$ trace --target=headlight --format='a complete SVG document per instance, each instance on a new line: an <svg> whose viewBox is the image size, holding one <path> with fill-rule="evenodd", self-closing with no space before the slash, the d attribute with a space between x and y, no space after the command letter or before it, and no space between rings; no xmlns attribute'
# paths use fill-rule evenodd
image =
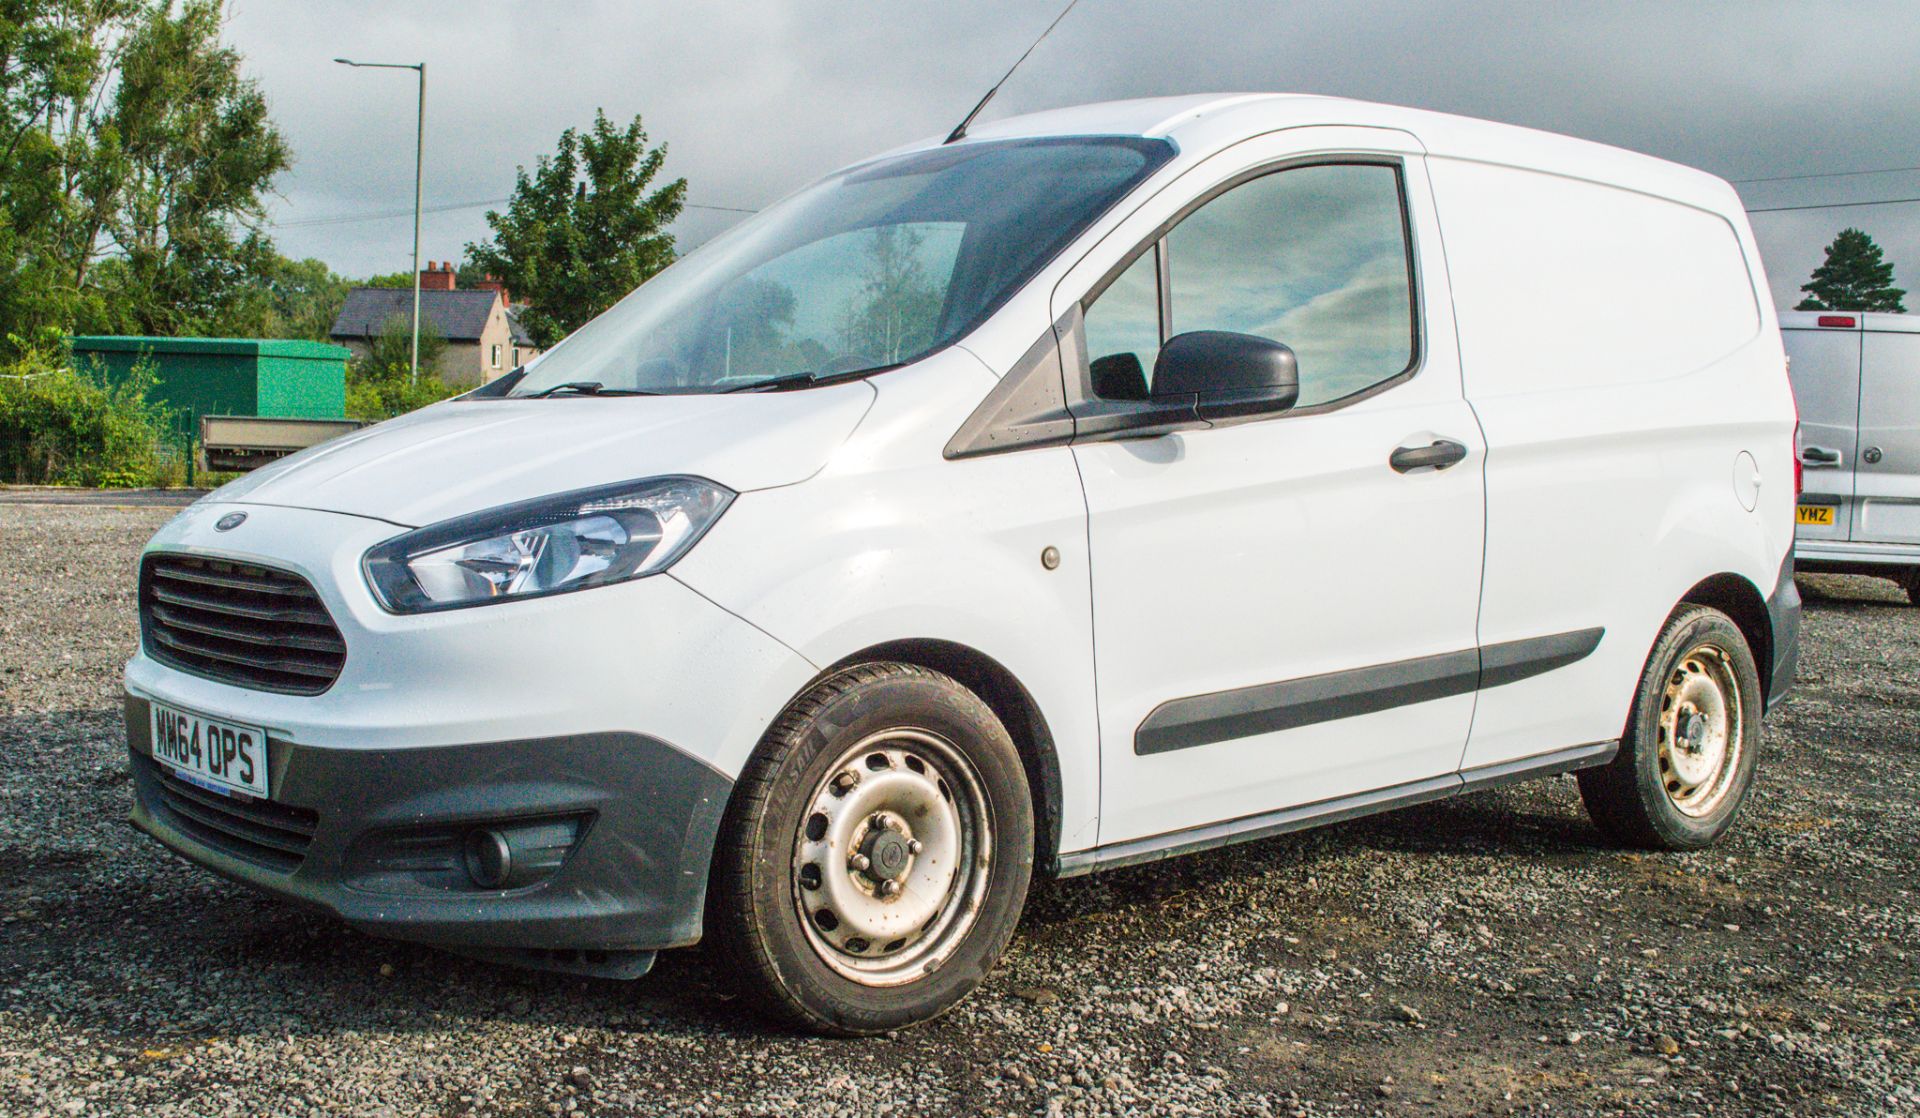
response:
<svg viewBox="0 0 1920 1118"><path fill-rule="evenodd" d="M394 613L418 613L577 590L659 573L685 553L722 513L736 494L714 483L693 477L667 477L594 488L525 502L450 520L396 537L371 549L363 560L367 578L381 604Z"/></svg>

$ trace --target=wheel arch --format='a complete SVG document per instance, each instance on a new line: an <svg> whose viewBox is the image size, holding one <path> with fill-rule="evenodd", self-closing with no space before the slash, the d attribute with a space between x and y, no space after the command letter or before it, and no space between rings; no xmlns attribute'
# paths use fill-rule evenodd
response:
<svg viewBox="0 0 1920 1118"><path fill-rule="evenodd" d="M1771 697L1774 644L1772 622L1765 596L1748 578L1735 573L1723 572L1701 580L1683 595L1680 603L1712 607L1728 615L1745 637L1754 656L1761 683L1763 700Z"/></svg>
<svg viewBox="0 0 1920 1118"><path fill-rule="evenodd" d="M929 638L895 640L871 646L839 659L822 672L820 678L863 663L886 661L908 663L943 673L975 693L994 711L1010 734L1023 760L1035 812L1035 871L1051 874L1056 870L1061 838L1062 810L1061 772L1054 737L1037 702L1018 678L995 658L958 642Z"/></svg>

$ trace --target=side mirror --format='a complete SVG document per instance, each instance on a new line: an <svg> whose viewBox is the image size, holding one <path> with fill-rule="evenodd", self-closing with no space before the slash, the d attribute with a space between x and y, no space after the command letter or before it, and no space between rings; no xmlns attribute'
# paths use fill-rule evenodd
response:
<svg viewBox="0 0 1920 1118"><path fill-rule="evenodd" d="M1211 420L1281 412L1295 405L1299 394L1297 358L1288 346L1259 336L1233 332L1205 330L1182 333L1168 340L1156 359L1152 381L1152 399L1159 401L1182 397L1194 398L1199 419Z"/></svg>

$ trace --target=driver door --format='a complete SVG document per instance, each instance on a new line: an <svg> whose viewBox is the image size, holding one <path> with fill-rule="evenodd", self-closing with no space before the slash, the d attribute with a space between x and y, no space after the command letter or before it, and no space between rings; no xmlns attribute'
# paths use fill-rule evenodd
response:
<svg viewBox="0 0 1920 1118"><path fill-rule="evenodd" d="M1146 239L1080 302L1070 346L1096 393L1150 392L1154 359L1164 340L1191 330L1227 330L1269 337L1295 349L1302 393L1293 410L1254 421L1075 445L1088 505L1102 772L1101 845L1163 836L1376 789L1446 782L1461 763L1479 677L1475 633L1482 563L1484 442L1463 396L1431 204L1413 137L1383 130L1341 129L1284 133L1293 151L1201 170L1219 181L1196 209L1144 223ZM1443 465L1407 465L1440 443L1461 452ZM1298 149L1315 131L1341 143L1332 149Z"/></svg>

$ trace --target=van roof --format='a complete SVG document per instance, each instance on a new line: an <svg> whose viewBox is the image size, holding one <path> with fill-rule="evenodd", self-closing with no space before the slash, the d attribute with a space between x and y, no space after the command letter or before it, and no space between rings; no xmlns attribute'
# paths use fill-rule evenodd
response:
<svg viewBox="0 0 1920 1118"><path fill-rule="evenodd" d="M1781 329L1874 331L1887 332L1920 333L1920 315L1883 312L1781 310L1778 317Z"/></svg>
<svg viewBox="0 0 1920 1118"><path fill-rule="evenodd" d="M1390 128L1412 133L1430 154L1540 171L1627 187L1719 212L1741 212L1738 196L1726 182L1705 172L1651 156L1554 133L1437 112L1320 95L1277 93L1218 93L1102 102L1055 109L975 124L961 143L1061 135L1132 135L1172 139L1181 152L1180 164L1189 164L1248 137L1282 129L1320 125ZM940 146L945 137L937 135L899 149L894 154Z"/></svg>

